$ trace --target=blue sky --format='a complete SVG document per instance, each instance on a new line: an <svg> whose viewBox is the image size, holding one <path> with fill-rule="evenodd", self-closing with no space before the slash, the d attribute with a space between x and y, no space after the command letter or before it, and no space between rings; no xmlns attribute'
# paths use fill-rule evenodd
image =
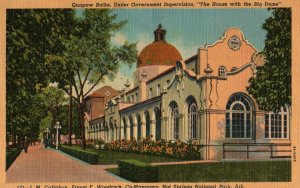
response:
<svg viewBox="0 0 300 188"><path fill-rule="evenodd" d="M124 43L124 41L137 42L137 47L139 51L154 40L153 32L157 27L160 22L167 31L166 40L175 46L181 53L184 59L188 58L196 53L197 49L205 44L209 44L213 43L220 38L225 30L230 27L238 27L243 31L247 40L255 46L257 50L261 51L264 47L264 42L266 34L266 31L262 29L262 25L267 18L271 16L271 12L266 9L114 9L114 13L118 14L117 20L128 20L127 24L114 36L113 43L118 44ZM135 64L130 68L126 66L121 66L118 77L113 81L107 81L106 84L114 86L117 89L121 89L127 79L132 79L132 75L136 65Z"/></svg>

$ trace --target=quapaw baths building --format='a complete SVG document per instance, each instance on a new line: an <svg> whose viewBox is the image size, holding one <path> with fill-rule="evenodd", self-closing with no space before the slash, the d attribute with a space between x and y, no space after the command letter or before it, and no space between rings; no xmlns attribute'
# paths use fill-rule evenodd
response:
<svg viewBox="0 0 300 188"><path fill-rule="evenodd" d="M154 33L154 41L143 49L138 56L136 69L133 76L134 84L127 82L123 90L117 91L109 86L104 86L86 98L88 110L86 116L85 131L87 139L102 139L106 142L122 139L139 139L148 137L154 140L162 139L171 140L179 139L183 141L192 140L203 146L201 150L202 159L219 159L236 158L285 157L290 156L290 121L291 115L289 106L285 106L277 113L261 111L255 100L247 91L250 78L256 76L257 67L264 65L264 59L258 53L254 46L249 43L240 29L236 28L230 28L226 30L221 38L214 43L200 47L194 56L184 60L176 47L168 43L165 38L167 32L160 23Z"/></svg>

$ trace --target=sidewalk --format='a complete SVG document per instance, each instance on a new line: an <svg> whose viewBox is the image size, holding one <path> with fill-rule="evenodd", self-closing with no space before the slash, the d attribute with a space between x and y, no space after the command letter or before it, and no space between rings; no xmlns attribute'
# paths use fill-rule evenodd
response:
<svg viewBox="0 0 300 188"><path fill-rule="evenodd" d="M115 176L104 170L105 168L116 167L113 165L91 165L75 159L60 152L49 148L45 149L42 144L34 146L30 146L27 153L22 152L16 160L8 170L6 174L6 183L29 182L94 182L118 182L123 180Z"/></svg>

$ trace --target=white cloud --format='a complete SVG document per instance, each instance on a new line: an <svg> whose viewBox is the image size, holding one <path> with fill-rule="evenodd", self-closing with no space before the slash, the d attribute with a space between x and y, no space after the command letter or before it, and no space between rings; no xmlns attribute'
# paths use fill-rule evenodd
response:
<svg viewBox="0 0 300 188"><path fill-rule="evenodd" d="M137 37L138 41L137 39L137 48L139 54L143 48L153 42L153 38L150 38L149 35L148 35L144 33L143 34L139 34Z"/></svg>
<svg viewBox="0 0 300 188"><path fill-rule="evenodd" d="M110 86L117 90L120 90L124 88L125 87L124 85L128 79L130 83L132 83L132 79L133 75L124 75L120 70L118 74L117 74L115 79L113 80L108 80L110 79L105 80L105 82L101 84L99 88L106 85Z"/></svg>
<svg viewBox="0 0 300 188"><path fill-rule="evenodd" d="M178 49L182 56L184 60L189 58L194 55L197 54L197 51L200 46L201 45L195 45L191 46L191 45L184 44L183 40L180 38L176 38L178 39L173 40L172 45L173 45Z"/></svg>
<svg viewBox="0 0 300 188"><path fill-rule="evenodd" d="M119 46L123 44L124 44L127 39L127 37L123 34L119 32L117 33L116 33L114 37L112 39L112 43L115 45Z"/></svg>

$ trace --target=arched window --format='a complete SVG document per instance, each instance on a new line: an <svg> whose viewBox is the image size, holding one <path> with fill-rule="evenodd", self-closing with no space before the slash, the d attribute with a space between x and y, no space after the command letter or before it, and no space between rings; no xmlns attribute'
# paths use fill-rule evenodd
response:
<svg viewBox="0 0 300 188"><path fill-rule="evenodd" d="M188 112L188 127L189 139L193 139L197 138L197 107L196 103L192 103L189 105Z"/></svg>
<svg viewBox="0 0 300 188"><path fill-rule="evenodd" d="M189 96L186 101L186 105L187 105L186 109L187 119L187 125L188 139L196 139L197 137L197 104L195 98L193 96Z"/></svg>
<svg viewBox="0 0 300 188"><path fill-rule="evenodd" d="M273 112L269 112L265 114L265 138L270 138L285 139L289 138L289 111L288 106L284 106L286 107L282 107L280 111L276 113Z"/></svg>
<svg viewBox="0 0 300 188"><path fill-rule="evenodd" d="M226 138L251 138L252 136L252 114L253 106L251 101L246 95L242 94L236 94L232 96L231 96L227 104L226 109L227 109L226 114Z"/></svg>
<svg viewBox="0 0 300 188"><path fill-rule="evenodd" d="M227 76L226 75L226 68L224 66L220 66L218 69L218 76L223 77Z"/></svg>
<svg viewBox="0 0 300 188"><path fill-rule="evenodd" d="M235 71L239 69L237 67L233 67L232 66L231 71Z"/></svg>
<svg viewBox="0 0 300 188"><path fill-rule="evenodd" d="M173 139L179 139L179 112L177 104L174 102L173 101L170 105L169 118L170 138Z"/></svg>

